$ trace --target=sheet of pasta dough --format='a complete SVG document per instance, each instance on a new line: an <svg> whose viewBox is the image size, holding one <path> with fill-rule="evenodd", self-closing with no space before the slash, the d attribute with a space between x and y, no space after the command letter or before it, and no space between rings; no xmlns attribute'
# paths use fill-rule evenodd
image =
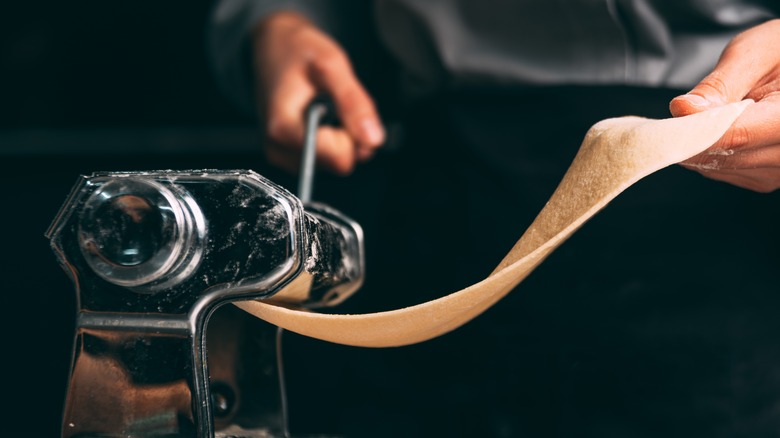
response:
<svg viewBox="0 0 780 438"><path fill-rule="evenodd" d="M346 315L322 314L261 301L247 301L234 303L240 308L268 322L300 334L339 344L368 347L389 347L418 343L444 334L464 324L492 306L525 279L546 257L611 200L637 181L665 167L685 160L706 150L718 140L752 101L747 100L684 117L658 120L629 116L604 120L594 125L586 134L580 149L558 187L540 213L508 254L487 278L462 290L425 303L396 310L375 313Z"/></svg>

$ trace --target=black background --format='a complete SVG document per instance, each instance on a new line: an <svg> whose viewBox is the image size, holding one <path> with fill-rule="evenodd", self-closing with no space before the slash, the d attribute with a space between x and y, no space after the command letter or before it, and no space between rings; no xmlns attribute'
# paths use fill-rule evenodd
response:
<svg viewBox="0 0 780 438"><path fill-rule="evenodd" d="M354 436L412 436L578 436L580 423L593 426L581 436L625 436L615 424L635 432L632 436L693 436L704 428L743 432L724 436L775 436L750 430L772 430L778 389L777 293L778 194L763 195L712 182L679 167L635 186L551 257L524 285L526 293L513 295L482 318L445 337L403 349L375 350L336 346L292 335L288 336L292 432L350 432ZM252 116L238 112L221 94L210 71L205 50L205 32L211 1L87 2L11 2L0 9L0 287L3 299L3 374L6 399L2 436L58 437L71 349L75 305L73 287L58 265L43 234L79 175L106 170L217 168L251 168L292 189L293 179L264 165L260 154L261 135ZM322 198L366 225L377 223L365 204L377 199L384 161L380 158L354 175L365 185L350 184L349 197ZM414 198L416 208L431 212L421 225L433 229L442 226L435 213L462 214L448 179L421 198L413 175L392 196ZM553 134L557 127L545 114L560 116L566 105L550 102L548 107L523 110L536 115L508 136L532 137L541 122ZM432 292L455 290L476 279L459 273L427 280ZM339 193L350 182L322 175L318 181L320 193ZM491 198L468 192L488 213L506 199L490 185ZM539 210L551 187L534 187L536 197L521 209L528 216ZM397 290L420 279L400 272L394 277L378 278ZM486 242L491 257L462 256L490 268L494 256L509 249ZM422 176L442 158L433 153L410 167ZM555 140L574 149L584 130ZM520 231L511 214L499 219L498 228ZM420 231L413 222L398 225L398 238ZM652 115L664 117L669 94L656 102ZM725 394L738 403L725 406L709 403ZM420 265L408 272L426 274L425 253L419 252ZM363 296L347 309L371 308ZM573 99L589 107L599 107L599 99ZM710 411L731 413L709 418ZM547 144L548 137L528 140ZM437 176L417 178L427 183Z"/></svg>
<svg viewBox="0 0 780 438"><path fill-rule="evenodd" d="M206 59L205 33L211 1L107 2L88 0L80 2L4 2L0 9L0 229L3 235L0 256L0 289L6 300L3 306L3 375L7 395L12 399L3 413L3 436L56 437L59 433L71 349L75 304L73 287L57 263L43 234L79 175L102 170L181 168L247 167L259 158L258 139L253 118L238 112L217 89Z"/></svg>
<svg viewBox="0 0 780 438"><path fill-rule="evenodd" d="M130 4L112 4L95 1L67 3L49 1L38 3L17 2L4 6L2 33L2 127L129 127L234 123L238 120L244 121L224 99L216 88L207 63L205 49L207 18L212 2L207 1L158 3L149 1Z"/></svg>
<svg viewBox="0 0 780 438"><path fill-rule="evenodd" d="M44 234L79 176L98 171L161 169L252 169L294 191L297 179L264 164L261 150L262 136L254 115L241 112L220 91L210 68L206 47L208 20L213 1L108 2L89 0L81 2L5 2L0 8L0 228L3 234L0 255L0 290L7 300L3 305L3 372L7 394L12 399L0 416L4 419L2 436L59 437L71 355L76 305L73 286L59 265ZM329 417L338 406L323 410L319 407L332 402L332 394L309 397L306 389L290 384L291 422L298 424L293 431L314 432L340 431L342 426ZM290 379L296 379L295 364L303 365L303 373L313 372L311 359L333 354L341 348L288 334L285 345L291 350L288 362ZM325 199L319 195L336 192L348 182L343 179L319 173L315 196L346 212L355 198ZM371 169L359 169L359 174L371 174ZM298 379L304 383L310 375Z"/></svg>

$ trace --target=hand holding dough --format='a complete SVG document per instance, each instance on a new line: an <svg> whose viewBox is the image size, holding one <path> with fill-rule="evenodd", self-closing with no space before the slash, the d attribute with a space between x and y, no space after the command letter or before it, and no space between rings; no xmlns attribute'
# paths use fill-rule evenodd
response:
<svg viewBox="0 0 780 438"><path fill-rule="evenodd" d="M684 117L657 120L631 116L609 119L597 123L587 132L579 151L555 192L531 225L490 276L476 284L438 299L398 310L358 315L322 314L278 306L270 302L246 301L234 303L240 308L268 322L300 334L339 344L368 347L386 347L406 345L426 341L451 331L484 312L518 285L553 251L587 221L620 193L642 178L670 165L680 162L704 151L717 141L752 101L746 100Z"/></svg>

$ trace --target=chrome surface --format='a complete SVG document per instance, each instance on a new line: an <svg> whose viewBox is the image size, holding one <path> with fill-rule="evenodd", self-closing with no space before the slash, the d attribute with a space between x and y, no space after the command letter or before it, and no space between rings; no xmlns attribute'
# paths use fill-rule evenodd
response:
<svg viewBox="0 0 780 438"><path fill-rule="evenodd" d="M358 225L326 206L308 205L306 211L297 197L252 171L189 171L126 172L100 173L81 177L47 232L52 248L76 287L78 308L72 365L63 420L62 437L212 437L224 430L243 430L241 436L253 437L286 435L275 350L275 328L225 303L237 300L269 298L304 271L312 276L314 287L302 305L333 305L355 291L362 282L362 233Z"/></svg>

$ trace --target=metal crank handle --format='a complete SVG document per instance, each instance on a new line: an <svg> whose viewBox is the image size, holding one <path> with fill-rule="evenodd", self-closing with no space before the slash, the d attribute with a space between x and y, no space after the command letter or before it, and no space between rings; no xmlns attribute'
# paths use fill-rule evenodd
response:
<svg viewBox="0 0 780 438"><path fill-rule="evenodd" d="M310 103L305 112L305 133L298 188L298 197L305 205L311 201L316 160L317 138L317 130L321 123L326 120L327 115L335 116L335 111L331 102L326 97L319 97Z"/></svg>
<svg viewBox="0 0 780 438"><path fill-rule="evenodd" d="M313 100L307 107L304 114L305 130L301 164L299 173L298 194L299 199L305 204L312 202L313 183L316 163L317 131L320 126L326 125L339 126L340 122L334 105L328 96L320 95ZM381 154L393 153L399 150L404 137L403 129L398 122L386 122L386 137L385 142L377 152Z"/></svg>
<svg viewBox="0 0 780 438"><path fill-rule="evenodd" d="M180 171L102 172L80 177L46 233L54 253L75 287L77 306L74 348L63 419L62 438L78 438L90 436L177 436L212 438L228 417L215 419L206 353L206 327L211 314L228 302L251 299L279 299L284 287L302 278L311 287L294 296L283 297L292 304L314 307L338 304L358 289L363 279L362 231L358 225L332 208L314 203L305 206L290 192L250 170L205 169Z"/></svg>

